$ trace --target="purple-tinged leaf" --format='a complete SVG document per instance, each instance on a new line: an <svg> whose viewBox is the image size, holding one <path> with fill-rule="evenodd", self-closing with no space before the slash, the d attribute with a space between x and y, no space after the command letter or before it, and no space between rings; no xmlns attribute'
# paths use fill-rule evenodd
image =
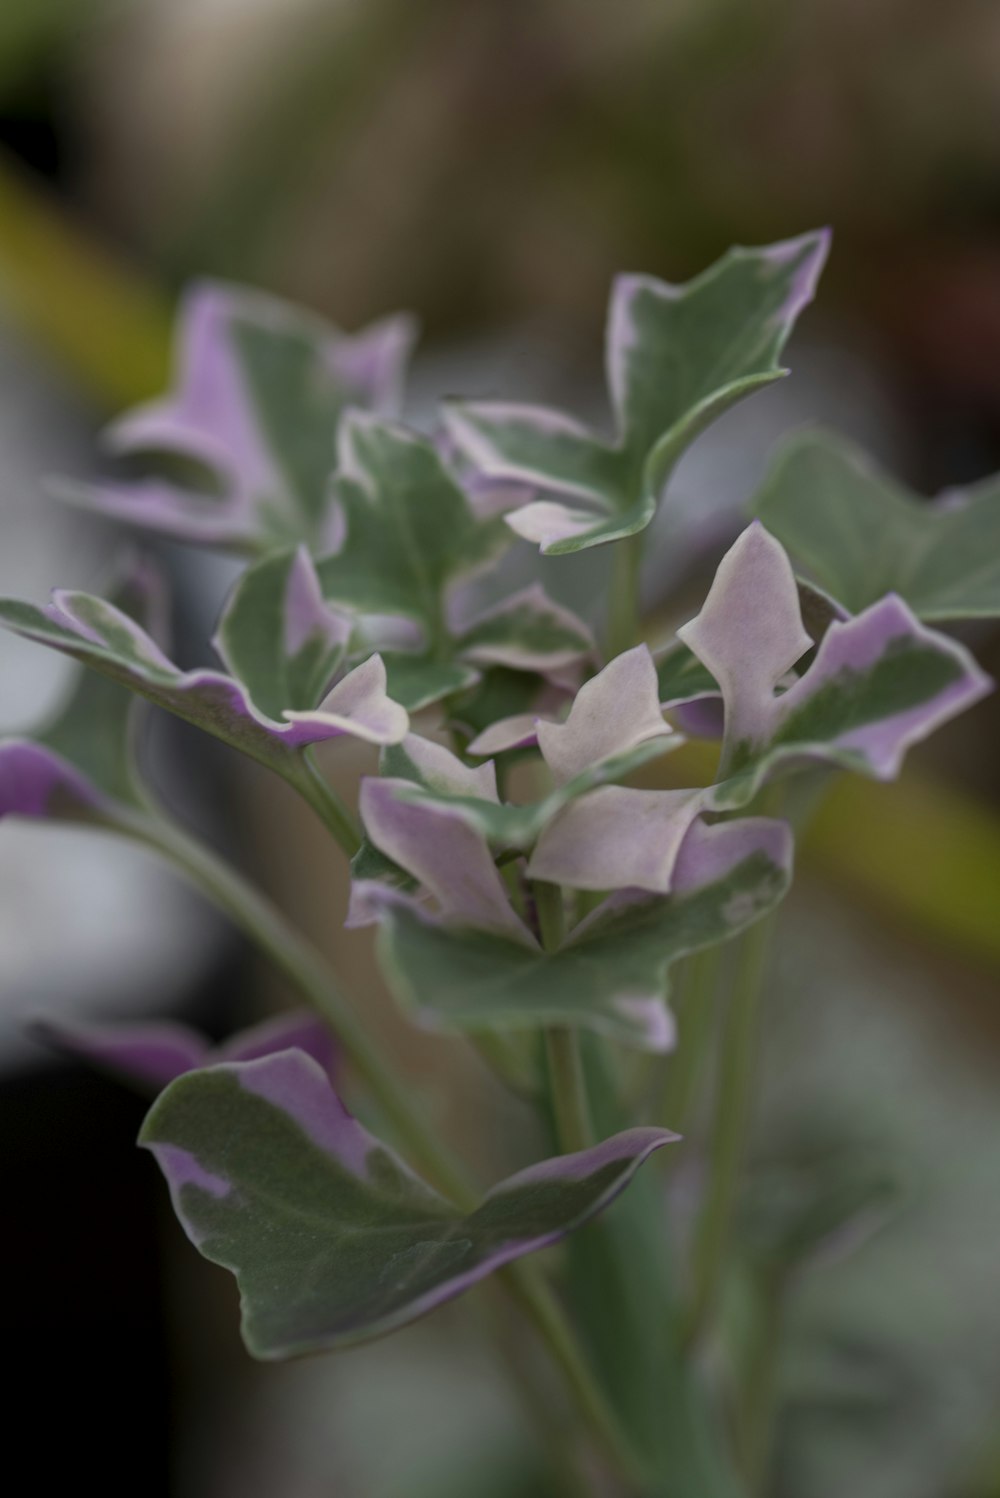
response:
<svg viewBox="0 0 1000 1498"><path fill-rule="evenodd" d="M240 1286L244 1339L253 1356L272 1359L355 1345L404 1325L459 1294L504 1264L559 1240L612 1202L650 1153L678 1137L663 1129L633 1129L580 1153L541 1162L503 1181L465 1216L412 1174L402 1161L349 1116L318 1066L299 1052L287 1052L254 1062L219 1066L182 1077L170 1085L148 1115L139 1140L158 1157L184 1230L203 1256L235 1272Z"/></svg>
<svg viewBox="0 0 1000 1498"><path fill-rule="evenodd" d="M381 757L382 777L391 777L392 797L405 804L438 807L463 821L496 852L531 849L545 828L567 804L600 786L612 784L651 760L679 746L682 740L668 731L643 740L620 752L586 766L533 803L501 803L496 792L495 771L491 762L472 773L448 755L463 773L439 773L410 747L427 743L410 735L403 745L386 750ZM394 854L390 855L423 882L417 866ZM440 756L447 754L437 745L428 746ZM480 782L473 777L482 773L486 778Z"/></svg>
<svg viewBox="0 0 1000 1498"><path fill-rule="evenodd" d="M565 717L561 721L541 714L517 714L493 724L474 739L467 751L474 756L492 755L514 747L526 747L537 743L558 784L605 760L625 754L651 739L673 733L663 718L656 670L647 645L640 645L618 656L580 688Z"/></svg>
<svg viewBox="0 0 1000 1498"><path fill-rule="evenodd" d="M247 688L254 704L277 721L287 709L311 709L324 695L346 653L352 632L352 620L324 601L313 563L305 547L278 550L247 570L234 587L222 614L213 644L230 674Z"/></svg>
<svg viewBox="0 0 1000 1498"><path fill-rule="evenodd" d="M387 697L384 665L375 655L340 679L317 706L306 712L284 712L285 722L271 717L256 705L242 682L208 668L182 673L137 622L110 603L83 593L56 592L46 610L12 600L0 600L0 624L68 655L171 712L197 725L277 771L287 771L291 755L309 744L346 734L377 744L400 740L408 729L407 713Z"/></svg>
<svg viewBox="0 0 1000 1498"><path fill-rule="evenodd" d="M474 757L493 756L510 750L534 747L538 742L538 727L541 717L537 711L524 712L499 720L478 734L468 745L468 753Z"/></svg>
<svg viewBox="0 0 1000 1498"><path fill-rule="evenodd" d="M143 1091L159 1091L177 1077L189 1071L225 1061L249 1061L294 1048L310 1056L329 1075L336 1061L336 1046L329 1028L308 1011L290 1011L239 1032L217 1047L210 1044L201 1033L184 1024L165 1021L126 1023L84 1023L50 1020L33 1023L32 1034L61 1052L73 1055L138 1086Z"/></svg>
<svg viewBox="0 0 1000 1498"><path fill-rule="evenodd" d="M644 275L619 276L612 290L606 342L607 382L615 426L615 439L610 444L561 412L500 402L452 404L444 416L449 435L486 480L525 485L544 496L507 515L510 526L554 555L631 536L649 524L674 463L701 431L732 404L784 374L777 362L796 318L812 296L828 249L828 236L821 232L762 249L736 248L686 286L675 286Z"/></svg>
<svg viewBox="0 0 1000 1498"><path fill-rule="evenodd" d="M647 790L608 785L594 790L565 806L542 831L526 869L530 877L573 888L597 891L629 887L665 895L671 889L675 862L684 837L705 802L704 790Z"/></svg>
<svg viewBox="0 0 1000 1498"><path fill-rule="evenodd" d="M727 742L759 745L768 741L774 720L776 686L813 644L803 625L794 575L783 547L756 522L744 531L721 561L705 602L697 617L676 632L717 682L724 699Z"/></svg>
<svg viewBox="0 0 1000 1498"><path fill-rule="evenodd" d="M131 815L144 801L132 755L136 701L124 687L92 672L77 671L71 689L52 719L38 729L0 741L0 817L46 818L111 824ZM164 599L159 577L139 557L127 556L112 581L112 593L117 602L146 621L156 632L163 632Z"/></svg>
<svg viewBox="0 0 1000 1498"><path fill-rule="evenodd" d="M107 433L107 446L116 455L147 464L149 477L66 488L66 496L110 516L184 540L246 550L299 538L322 550L333 535L327 484L334 465L334 439L339 417L350 404L394 411L414 336L414 324L406 317L388 318L349 338L316 316L262 293L211 283L197 285L181 303L175 383L170 394L121 418ZM173 465L164 475L164 457Z"/></svg>
<svg viewBox="0 0 1000 1498"><path fill-rule="evenodd" d="M480 570L510 543L510 534L499 519L479 517L434 442L402 426L354 410L346 415L338 436L338 468L332 493L344 528L338 547L318 563L322 590L327 597L359 617L381 616L408 621L416 636L412 649L393 651L388 662L394 691L414 710L475 684L480 674L474 661L466 658L448 626L454 588Z"/></svg>
<svg viewBox="0 0 1000 1498"><path fill-rule="evenodd" d="M585 426L562 412L532 405L496 401L483 403L456 402L444 408L444 423L449 436L479 473L491 481L526 485L529 491L538 487L555 489L562 494L599 505L612 493L620 493L623 478L621 460L612 447L594 436Z"/></svg>
<svg viewBox="0 0 1000 1498"><path fill-rule="evenodd" d="M529 948L535 945L534 939L511 905L502 879L494 863L485 836L458 811L446 805L404 800L400 793L413 789L408 781L387 778L368 778L362 782L360 801L361 816L369 839L384 855L407 871L433 896L442 918L464 925L500 932Z"/></svg>
<svg viewBox="0 0 1000 1498"><path fill-rule="evenodd" d="M640 645L618 656L580 689L563 723L538 722L538 744L557 784L562 784L590 768L633 749L646 741L672 733L661 712L656 670L647 646Z"/></svg>
<svg viewBox="0 0 1000 1498"><path fill-rule="evenodd" d="M724 716L721 692L715 679L688 647L678 640L655 656L661 709L684 735L692 738L721 739L724 729Z"/></svg>
<svg viewBox="0 0 1000 1498"><path fill-rule="evenodd" d="M495 764L491 760L478 766L469 766L441 743L410 733L397 745L387 747L381 755L380 768L383 775L415 782L432 791L455 796L472 797L499 805Z"/></svg>
<svg viewBox="0 0 1000 1498"><path fill-rule="evenodd" d="M786 892L791 874L792 838L786 823L747 818L708 826L696 820L686 834L674 863L671 894L657 897L634 889L611 895L553 953L531 948L500 935L440 921L390 889L372 890L372 899L380 908L379 954L382 968L396 997L428 1028L473 1032L562 1025L585 1026L627 1045L664 1052L673 1044L673 1022L665 1004L669 967L679 958L732 937L773 908Z"/></svg>
<svg viewBox="0 0 1000 1498"><path fill-rule="evenodd" d="M66 759L42 743L23 738L11 738L0 741L0 817L12 816L30 819L87 820L103 820L105 814L115 811L116 801Z"/></svg>
<svg viewBox="0 0 1000 1498"><path fill-rule="evenodd" d="M817 760L835 763L882 780L895 776L909 747L988 692L992 684L963 646L921 624L902 600L892 594L847 621L834 619L823 636L811 665L796 679L788 679L789 669L813 643L803 626L796 585L784 550L756 521L725 556L701 614L677 633L720 683L726 711L725 778L712 794L717 808L743 806L772 775Z"/></svg>
<svg viewBox="0 0 1000 1498"><path fill-rule="evenodd" d="M386 669L380 657L373 655L349 672L331 688L317 708L309 711L285 711L284 716L292 727L303 730L302 743L316 742L320 739L345 734L379 745L399 742L408 730L409 722L407 711L388 696Z"/></svg>

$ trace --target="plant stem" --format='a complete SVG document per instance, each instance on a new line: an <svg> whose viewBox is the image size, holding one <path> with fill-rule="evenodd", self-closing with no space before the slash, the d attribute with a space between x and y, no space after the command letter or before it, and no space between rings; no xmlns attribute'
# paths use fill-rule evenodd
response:
<svg viewBox="0 0 1000 1498"><path fill-rule="evenodd" d="M577 1035L570 1027L549 1027L544 1033L549 1086L559 1145L564 1154L585 1150L595 1141Z"/></svg>
<svg viewBox="0 0 1000 1498"><path fill-rule="evenodd" d="M362 843L362 832L339 796L329 784L307 752L300 757L302 772L289 781L317 814L343 850L349 859L354 857Z"/></svg>
<svg viewBox="0 0 1000 1498"><path fill-rule="evenodd" d="M531 886L537 916L538 930L543 948L547 951L554 951L562 944L565 934L565 915L562 891L559 886L542 880L533 880Z"/></svg>
<svg viewBox="0 0 1000 1498"><path fill-rule="evenodd" d="M607 638L608 656L612 658L634 646L640 640L639 578L642 550L642 533L614 542L612 549L612 570L608 608Z"/></svg>
<svg viewBox="0 0 1000 1498"><path fill-rule="evenodd" d="M252 940L330 1023L338 1039L409 1155L461 1210L474 1210L480 1198L464 1169L408 1103L406 1086L384 1061L324 958L290 925L277 907L209 848L160 815L150 812L117 819L116 829L166 857ZM616 1467L632 1478L636 1472L635 1456L591 1373L572 1327L545 1281L531 1265L514 1264L499 1272L502 1280L531 1319L568 1384L581 1414Z"/></svg>
<svg viewBox="0 0 1000 1498"><path fill-rule="evenodd" d="M616 1467L629 1482L643 1490L648 1479L614 1411L594 1377L572 1326L550 1287L527 1265L519 1264L502 1271L519 1302L545 1340L551 1354L573 1392L578 1406L588 1425Z"/></svg>
<svg viewBox="0 0 1000 1498"><path fill-rule="evenodd" d="M714 1312L728 1256L732 1224L748 1126L757 1052L762 986L774 921L772 916L753 924L743 939L740 966L730 995L721 1049L711 1141L708 1192L695 1233L694 1254L695 1285L685 1333L689 1345L699 1340Z"/></svg>
<svg viewBox="0 0 1000 1498"><path fill-rule="evenodd" d="M355 1068L409 1153L444 1192L462 1206L475 1206L477 1197L461 1166L442 1147L406 1100L406 1086L386 1065L325 959L285 918L278 907L212 851L171 822L158 817L144 817L132 827L132 835L169 859L273 961L329 1023Z"/></svg>
<svg viewBox="0 0 1000 1498"><path fill-rule="evenodd" d="M763 1498L768 1490L775 1401L784 1314L785 1287L780 1277L762 1286L750 1352L741 1382L742 1387L738 1410L738 1442L748 1490L752 1498Z"/></svg>
<svg viewBox="0 0 1000 1498"><path fill-rule="evenodd" d="M571 1027L553 1026L545 1030L545 1048L550 1096L559 1146L565 1154L585 1149L593 1142L594 1136L578 1039ZM565 933L565 916L562 889L557 885L536 879L532 885L538 927L543 947L548 952L561 946Z"/></svg>
<svg viewBox="0 0 1000 1498"><path fill-rule="evenodd" d="M703 1077L715 1029L716 1007L715 1000L723 947L719 943L689 958L681 992L675 1005L678 1024L678 1046L668 1062L661 1117L674 1131L684 1132Z"/></svg>

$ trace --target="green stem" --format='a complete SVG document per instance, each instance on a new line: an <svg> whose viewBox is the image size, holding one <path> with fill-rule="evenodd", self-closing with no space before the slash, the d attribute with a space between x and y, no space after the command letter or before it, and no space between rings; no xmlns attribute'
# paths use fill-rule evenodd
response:
<svg viewBox="0 0 1000 1498"><path fill-rule="evenodd" d="M497 1284L495 1296L488 1297L489 1331L508 1372L510 1384L528 1428L533 1431L545 1460L547 1479L560 1498L592 1498L592 1488L584 1470L583 1453L574 1425L565 1418L565 1412L555 1408L549 1394L549 1385L533 1355L534 1349L526 1344L517 1321L511 1318L505 1287Z"/></svg>
<svg viewBox="0 0 1000 1498"><path fill-rule="evenodd" d="M594 1136L578 1039L571 1027L553 1026L545 1030L545 1048L550 1095L559 1145L566 1154L587 1148L593 1142ZM534 881L532 886L539 931L544 949L551 952L561 945L565 934L565 914L562 889L558 886L544 881Z"/></svg>
<svg viewBox="0 0 1000 1498"><path fill-rule="evenodd" d="M571 1027L549 1027L545 1032L545 1043L548 1078L558 1141L563 1153L572 1153L586 1149L595 1142L578 1039Z"/></svg>
<svg viewBox="0 0 1000 1498"><path fill-rule="evenodd" d="M474 1046L483 1062L509 1092L524 1101L536 1102L539 1094L539 1083L538 1070L513 1039L499 1032L484 1031L472 1038Z"/></svg>
<svg viewBox="0 0 1000 1498"><path fill-rule="evenodd" d="M668 1062L662 1113L663 1122L678 1132L684 1133L703 1078L715 1030L716 1007L715 1000L723 946L719 943L689 958L681 990L675 1005L678 1027L678 1047Z"/></svg>
<svg viewBox="0 0 1000 1498"><path fill-rule="evenodd" d="M303 798L313 809L349 858L353 858L361 846L362 836L360 829L340 798L314 763L308 751L300 757L301 772L289 780Z"/></svg>
<svg viewBox="0 0 1000 1498"><path fill-rule="evenodd" d="M750 1351L743 1374L738 1413L738 1437L742 1465L751 1498L762 1498L768 1492L775 1402L784 1316L784 1286L779 1280L762 1286Z"/></svg>
<svg viewBox="0 0 1000 1498"><path fill-rule="evenodd" d="M324 958L286 919L278 908L221 858L176 825L158 817L143 817L130 826L132 836L159 852L174 864L255 943L329 1022L350 1060L395 1132L414 1159L443 1191L464 1207L475 1207L478 1197L460 1165L448 1153L406 1101L407 1085L388 1068Z"/></svg>
<svg viewBox="0 0 1000 1498"><path fill-rule="evenodd" d="M689 1344L699 1340L714 1313L729 1253L731 1231L749 1121L757 1055L762 989L774 919L770 916L755 923L743 938L740 965L730 996L725 1022L716 1091L716 1107L711 1136L708 1193L696 1228L694 1246L694 1288L685 1336Z"/></svg>
<svg viewBox="0 0 1000 1498"><path fill-rule="evenodd" d="M565 934L565 914L562 891L558 885L535 879L531 886L542 945L546 951L554 951L562 944Z"/></svg>
<svg viewBox="0 0 1000 1498"><path fill-rule="evenodd" d="M330 1023L348 1056L410 1156L454 1203L466 1212L477 1207L479 1196L461 1166L408 1103L406 1086L386 1065L323 957L290 925L277 907L217 855L171 822L152 813L120 818L115 828L167 858L252 940ZM634 1457L594 1379L571 1325L549 1288L531 1265L515 1264L500 1272L503 1280L533 1322L565 1378L582 1416L616 1466L627 1474L635 1474Z"/></svg>
<svg viewBox="0 0 1000 1498"><path fill-rule="evenodd" d="M644 1491L648 1478L613 1409L595 1379L569 1320L548 1284L527 1265L519 1264L502 1271L518 1301L544 1339L553 1358L573 1392L578 1407L607 1455L630 1484Z"/></svg>
<svg viewBox="0 0 1000 1498"><path fill-rule="evenodd" d="M642 533L615 542L612 548L612 570L608 608L608 654L611 659L638 643L641 636L639 586L639 579L642 551Z"/></svg>

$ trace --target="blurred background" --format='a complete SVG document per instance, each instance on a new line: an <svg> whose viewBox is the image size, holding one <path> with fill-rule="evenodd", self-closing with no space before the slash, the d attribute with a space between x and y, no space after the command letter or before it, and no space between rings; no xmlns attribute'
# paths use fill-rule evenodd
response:
<svg viewBox="0 0 1000 1498"><path fill-rule="evenodd" d="M441 393L516 395L601 412L601 332L610 277L624 268L685 280L734 243L766 242L832 223L833 259L788 353L794 377L732 412L685 459L653 539L644 584L652 629L685 618L783 431L818 419L851 435L922 492L969 481L1000 468L1000 5L979 0L321 0L2 0L0 37L0 588L40 600L51 585L98 585L117 538L47 497L46 478L93 469L95 433L114 412L163 388L173 300L187 279L206 273L260 285L319 309L347 329L403 306L424 325L409 416L423 422ZM0 828L0 1086L8 1224L2 1342L22 1393L34 1485L43 1492L90 1475L108 1492L207 1498L442 1498L551 1492L532 1465L531 1435L485 1348L483 1292L362 1353L282 1368L254 1368L241 1352L231 1282L184 1246L151 1163L132 1148L144 1104L109 1082L47 1059L23 1034L28 1013L174 1014L222 1033L290 997L197 901L143 855L82 832L7 824ZM766 1084L751 1141L756 1172L801 1170L831 1147L881 1159L905 1185L898 1212L853 1254L816 1264L787 1300L776 1498L996 1498L1000 1493L1000 793L996 699L943 731L892 789L844 783L809 828L769 1000ZM379 989L365 936L343 934L344 872L303 809L216 746L158 722L148 747L173 806L255 874L351 974L432 1111L463 1134L487 1177L509 1169L525 1125L462 1046L412 1036ZM199 661L231 572L227 562L160 546L175 585L180 659ZM0 729L19 730L49 710L64 686L63 662L7 637L0 644ZM545 563L552 591L585 606L594 563ZM1000 641L987 626L966 633L987 669L1000 674ZM347 787L366 762L347 748L332 769Z"/></svg>

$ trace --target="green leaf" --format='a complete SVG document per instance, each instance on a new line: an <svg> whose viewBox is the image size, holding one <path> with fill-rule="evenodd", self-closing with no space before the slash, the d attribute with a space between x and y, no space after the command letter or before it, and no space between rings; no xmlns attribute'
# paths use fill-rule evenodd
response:
<svg viewBox="0 0 1000 1498"><path fill-rule="evenodd" d="M286 709L281 720L271 718L254 703L247 687L233 676L205 668L182 673L137 622L107 601L87 594L57 591L45 610L21 601L0 599L0 625L68 655L292 779L297 779L300 751L307 745L347 733L378 744L402 738L409 726L405 711L385 695L385 671L375 655L340 679L318 707L304 710ZM234 644L267 687L279 679L260 667L240 630L234 630ZM321 632L340 629L320 598L311 598L320 615L307 611L310 631L316 623ZM311 578L311 565L304 551L298 554ZM296 686L302 686L303 675L292 672ZM292 638L292 632L280 636L286 645Z"/></svg>
<svg viewBox="0 0 1000 1498"><path fill-rule="evenodd" d="M542 685L535 674L515 670L505 667L495 667L484 671L481 679L452 704L451 719L470 743L486 729L503 719L540 709L539 698Z"/></svg>
<svg viewBox="0 0 1000 1498"><path fill-rule="evenodd" d="M544 496L507 515L510 526L550 554L568 553L632 535L649 524L673 466L699 433L734 403L786 373L777 362L798 314L810 300L827 251L827 235L814 234L762 249L735 248L690 283L679 287L640 275L620 276L614 285L608 322L606 363L616 437L609 443L560 412L508 403L455 403L445 414L451 437L486 478L525 485L574 502L572 506Z"/></svg>
<svg viewBox="0 0 1000 1498"><path fill-rule="evenodd" d="M382 657L387 671L387 691L390 696L411 712L415 712L457 692L465 691L476 684L480 675L474 668L459 661L440 661L427 656L397 651L383 653Z"/></svg>
<svg viewBox="0 0 1000 1498"><path fill-rule="evenodd" d="M240 1283L244 1341L256 1357L272 1359L355 1345L400 1327L453 1297L505 1263L550 1244L598 1212L623 1189L647 1154L676 1137L661 1129L633 1129L587 1151L532 1166L496 1186L471 1213L461 1213L410 1172L403 1162L348 1115L319 1066L301 1051L289 1050L256 1060L187 1073L168 1087L146 1118L139 1141L154 1152L171 1186L176 1211L192 1240L204 1256L234 1271Z"/></svg>
<svg viewBox="0 0 1000 1498"><path fill-rule="evenodd" d="M343 512L347 533L340 551L319 562L319 574L326 597L360 613L402 616L415 620L423 629L425 646L439 645L448 637L443 613L446 593L452 584L489 562L510 540L500 520L480 521L471 510L463 492L430 442L400 426L357 412L349 412L341 426L341 465L335 484L335 496Z"/></svg>
<svg viewBox="0 0 1000 1498"><path fill-rule="evenodd" d="M859 449L833 434L817 430L793 439L784 447L750 506L818 584L854 614L891 591L901 595L919 617L930 620L1000 616L1000 476L962 491L952 491L933 504L888 477Z"/></svg>
<svg viewBox="0 0 1000 1498"><path fill-rule="evenodd" d="M501 604L478 617L460 632L458 644L464 658L472 662L506 667L527 672L551 672L594 657L595 645L591 631L575 614L552 601L538 583L505 598Z"/></svg>
<svg viewBox="0 0 1000 1498"><path fill-rule="evenodd" d="M289 516L275 500L271 507L271 522L276 534L288 533L314 535L321 533L328 502L330 476L333 468L337 425L354 394L333 365L325 345L330 336L319 321L308 316L273 318L269 325L236 312L231 323L231 334L240 368L262 438L278 470L298 515Z"/></svg>
<svg viewBox="0 0 1000 1498"><path fill-rule="evenodd" d="M117 683L89 671L77 671L65 701L44 728L0 742L0 814L107 822L142 805L144 794L134 759L134 744L137 702L131 693ZM158 580L136 560L111 591L118 607L135 618L156 614L160 603Z"/></svg>
<svg viewBox="0 0 1000 1498"><path fill-rule="evenodd" d="M655 659L660 700L664 705L687 700L703 694L718 694L720 690L714 677L687 646L679 642L670 647Z"/></svg>
<svg viewBox="0 0 1000 1498"><path fill-rule="evenodd" d="M330 608L322 599L308 554L301 546L277 550L247 570L237 583L222 615L214 643L235 678L246 686L254 703L269 716L279 721L285 710L309 710L319 703L344 657L351 634L351 620Z"/></svg>
<svg viewBox="0 0 1000 1498"><path fill-rule="evenodd" d="M441 924L396 896L385 900L378 943L381 964L396 997L430 1027L469 1031L581 1024L628 1045L660 1051L670 1043L671 1025L664 1005L669 967L680 957L727 939L767 912L783 897L790 878L790 837L783 823L752 819L707 826L696 824L678 862L674 893L665 898L637 897L633 891L614 896L572 932L564 946L551 953L470 928Z"/></svg>
<svg viewBox="0 0 1000 1498"><path fill-rule="evenodd" d="M433 444L405 428L353 410L345 416L340 432L340 466L333 490L347 529L340 551L323 559L317 567L325 596L358 614L402 617L418 623L422 644L414 651L390 651L385 657L391 696L414 711L474 685L480 675L473 662L462 658L462 643L454 638L446 617L451 586L481 568L510 543L510 535L499 519L479 520Z"/></svg>

